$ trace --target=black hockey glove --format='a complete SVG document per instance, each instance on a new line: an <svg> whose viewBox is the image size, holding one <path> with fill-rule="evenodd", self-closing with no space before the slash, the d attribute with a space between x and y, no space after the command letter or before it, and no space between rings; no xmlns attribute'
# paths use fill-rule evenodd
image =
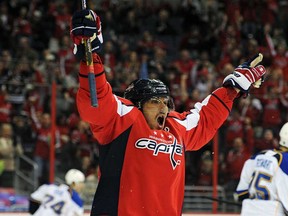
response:
<svg viewBox="0 0 288 216"><path fill-rule="evenodd" d="M241 94L245 97L247 97L251 86L252 84L255 88L259 88L264 79L263 78L263 77L266 72L265 66L259 65L255 67L251 66L253 61L254 60L259 57L257 56L256 55L253 59L238 66L234 71L234 72L226 76L223 81L223 86L229 86L234 87L240 90Z"/></svg>
<svg viewBox="0 0 288 216"><path fill-rule="evenodd" d="M74 13L72 17L71 25L71 29L70 33L74 46L73 52L77 59L81 60L85 58L85 51L84 40L86 40L90 37L91 45L91 51L94 52L98 52L102 46L103 40L101 29L101 23L100 18L94 11L87 9L83 10L81 10Z"/></svg>

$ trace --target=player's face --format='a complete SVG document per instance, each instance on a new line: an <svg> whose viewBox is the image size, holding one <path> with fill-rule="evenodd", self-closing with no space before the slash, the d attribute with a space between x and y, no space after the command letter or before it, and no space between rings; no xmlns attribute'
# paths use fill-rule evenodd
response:
<svg viewBox="0 0 288 216"><path fill-rule="evenodd" d="M83 182L78 182L78 183L74 185L73 189L79 193L83 190L84 186L85 186Z"/></svg>
<svg viewBox="0 0 288 216"><path fill-rule="evenodd" d="M154 130L159 130L164 128L165 122L168 112L168 108L169 98L167 97L153 97L143 104L143 113L146 120L150 128Z"/></svg>

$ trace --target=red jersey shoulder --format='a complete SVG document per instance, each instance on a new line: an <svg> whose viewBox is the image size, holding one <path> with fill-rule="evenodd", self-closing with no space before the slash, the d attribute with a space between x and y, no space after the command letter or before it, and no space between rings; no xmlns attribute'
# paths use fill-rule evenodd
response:
<svg viewBox="0 0 288 216"><path fill-rule="evenodd" d="M117 99L121 101L121 103L122 103L127 106L134 106L134 104L129 100L122 97L117 96Z"/></svg>
<svg viewBox="0 0 288 216"><path fill-rule="evenodd" d="M168 118L175 118L181 120L182 120L186 119L187 115L191 114L191 111L186 111L181 113L174 111L170 111L167 117Z"/></svg>

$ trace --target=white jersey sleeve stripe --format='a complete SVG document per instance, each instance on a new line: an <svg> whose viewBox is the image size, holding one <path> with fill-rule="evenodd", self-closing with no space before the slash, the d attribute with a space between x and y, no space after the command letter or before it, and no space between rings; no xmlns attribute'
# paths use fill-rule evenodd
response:
<svg viewBox="0 0 288 216"><path fill-rule="evenodd" d="M186 128L186 131L192 130L191 129L196 127L198 124L200 117L199 113L195 112L193 112L194 110L195 109L191 110L191 113L187 115L187 117L183 120L179 120L181 119L174 118L176 122L177 121L180 124Z"/></svg>
<svg viewBox="0 0 288 216"><path fill-rule="evenodd" d="M209 100L211 96L212 95L208 95L201 103L199 102L198 102L194 105L194 109L191 109L190 111L191 113L187 115L185 119L183 120L182 120L175 118L175 122L176 121L187 129L185 130L188 131L196 127L197 126L200 119L200 114L199 114L202 109L202 107L207 105Z"/></svg>
<svg viewBox="0 0 288 216"><path fill-rule="evenodd" d="M121 117L129 113L134 107L135 106L127 106L122 103L115 94L114 96L117 103L117 112Z"/></svg>

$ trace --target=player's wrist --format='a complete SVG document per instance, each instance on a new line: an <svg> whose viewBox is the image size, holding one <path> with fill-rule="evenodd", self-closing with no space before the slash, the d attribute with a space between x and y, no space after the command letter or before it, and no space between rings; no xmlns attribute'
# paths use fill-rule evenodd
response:
<svg viewBox="0 0 288 216"><path fill-rule="evenodd" d="M240 89L233 87L233 88L238 94L240 91Z"/></svg>

